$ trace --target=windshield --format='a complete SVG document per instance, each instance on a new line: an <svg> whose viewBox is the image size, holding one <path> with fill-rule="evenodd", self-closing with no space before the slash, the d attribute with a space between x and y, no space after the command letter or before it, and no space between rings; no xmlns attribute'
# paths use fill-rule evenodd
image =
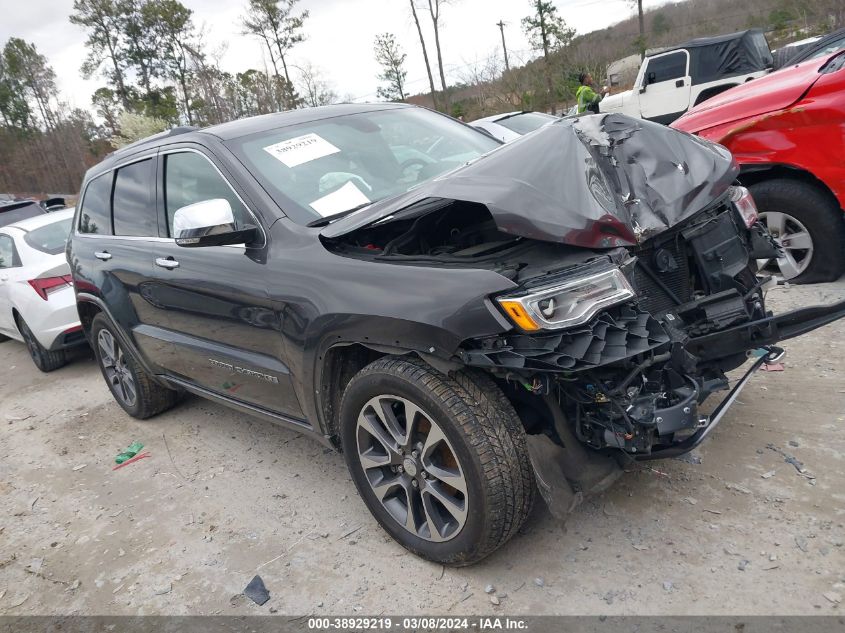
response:
<svg viewBox="0 0 845 633"><path fill-rule="evenodd" d="M71 217L31 230L24 235L25 242L31 247L42 252L53 255L59 254L65 250L66 243L71 231L72 217Z"/></svg>
<svg viewBox="0 0 845 633"><path fill-rule="evenodd" d="M421 183L473 160L500 145L485 135L448 117L420 108L397 108L337 117L261 132L231 141L228 146L248 167L288 216L298 223L304 224L405 192Z"/></svg>
<svg viewBox="0 0 845 633"><path fill-rule="evenodd" d="M496 123L510 130L522 135L526 134L552 122L558 117L542 113L524 113L497 120Z"/></svg>

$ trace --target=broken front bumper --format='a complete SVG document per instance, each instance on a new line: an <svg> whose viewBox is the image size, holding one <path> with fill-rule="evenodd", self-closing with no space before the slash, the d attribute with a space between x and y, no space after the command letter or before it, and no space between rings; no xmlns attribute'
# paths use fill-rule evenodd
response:
<svg viewBox="0 0 845 633"><path fill-rule="evenodd" d="M664 418L659 424L700 427L689 436L666 446L655 446L650 452L637 455L627 454L628 459L643 461L677 457L696 448L713 432L753 375L762 365L778 363L786 353L772 343L801 335L845 316L845 301L828 306L815 306L761 319L717 333L689 339L686 350L705 360L725 358L747 350L762 349L762 353L708 416L698 416L697 389L691 393L689 399L670 409L657 410L654 414ZM553 419L554 426L563 444L554 443L547 435L527 435L528 448L540 492L554 516L562 519L587 496L605 490L622 472L619 462L606 452L590 450L575 438L561 411L550 396L546 396Z"/></svg>
<svg viewBox="0 0 845 633"><path fill-rule="evenodd" d="M753 374L764 364L777 363L786 353L772 344L796 337L839 319L845 317L845 300L828 306L816 306L803 308L736 326L716 333L690 339L685 346L687 351L702 361L717 359L734 355L739 351L761 348L765 350L734 386L709 416L698 418L697 408L694 401L681 407L655 412L665 418L663 424L677 423L688 428L695 417L700 428L690 436L667 447L657 447L647 454L635 456L640 461L675 457L685 453L700 445L719 423Z"/></svg>
<svg viewBox="0 0 845 633"><path fill-rule="evenodd" d="M709 416L703 416L699 418L699 430L687 438L668 447L654 449L651 453L635 456L638 461L643 461L676 457L692 450L703 442L721 421L728 410L752 376L763 364L773 364L778 362L786 355L783 349L772 346L766 349L764 354L757 358L753 364L742 377L731 389L727 395L712 412ZM697 415L694 404L688 413Z"/></svg>

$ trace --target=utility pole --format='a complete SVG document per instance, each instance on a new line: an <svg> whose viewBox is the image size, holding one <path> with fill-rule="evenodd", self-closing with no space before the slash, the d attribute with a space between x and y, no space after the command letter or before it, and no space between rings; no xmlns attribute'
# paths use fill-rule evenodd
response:
<svg viewBox="0 0 845 633"><path fill-rule="evenodd" d="M646 46L644 22L643 4L641 0L637 0L639 33L641 60L644 60L645 56Z"/></svg>
<svg viewBox="0 0 845 633"><path fill-rule="evenodd" d="M505 23L501 20L496 24L500 29L501 33L505 64L506 68L506 72L509 71L509 63L507 50L505 40L504 29Z"/></svg>

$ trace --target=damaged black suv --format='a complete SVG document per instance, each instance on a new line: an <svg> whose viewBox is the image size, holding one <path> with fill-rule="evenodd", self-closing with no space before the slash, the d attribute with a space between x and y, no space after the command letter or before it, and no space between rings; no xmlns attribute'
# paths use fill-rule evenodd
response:
<svg viewBox="0 0 845 633"><path fill-rule="evenodd" d="M708 436L753 371L783 353L773 345L843 316L845 303L772 316L764 306L766 279L757 275L755 260L778 256L746 190L734 184L738 168L725 148L658 125L617 115L598 115L559 121L506 146L461 123L425 109L388 104L335 106L268 115L199 130L179 128L119 150L87 173L68 250L81 320L115 400L132 416L145 419L172 407L185 390L303 432L343 451L354 483L376 520L402 545L423 557L449 564L471 564L503 545L524 523L538 489L556 516L567 513L584 497L613 483L624 460L661 458L686 452ZM708 416L698 408L710 394L730 387L726 375L752 357L750 368Z"/></svg>

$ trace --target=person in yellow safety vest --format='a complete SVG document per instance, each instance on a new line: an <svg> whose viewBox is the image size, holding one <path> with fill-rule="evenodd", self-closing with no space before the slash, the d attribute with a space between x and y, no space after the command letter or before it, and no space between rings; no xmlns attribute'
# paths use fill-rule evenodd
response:
<svg viewBox="0 0 845 633"><path fill-rule="evenodd" d="M580 114L589 111L595 113L599 113L599 103L602 99L602 95L595 92L593 88L593 79L589 73L581 73L578 78L580 85L576 92L577 106L577 113Z"/></svg>

